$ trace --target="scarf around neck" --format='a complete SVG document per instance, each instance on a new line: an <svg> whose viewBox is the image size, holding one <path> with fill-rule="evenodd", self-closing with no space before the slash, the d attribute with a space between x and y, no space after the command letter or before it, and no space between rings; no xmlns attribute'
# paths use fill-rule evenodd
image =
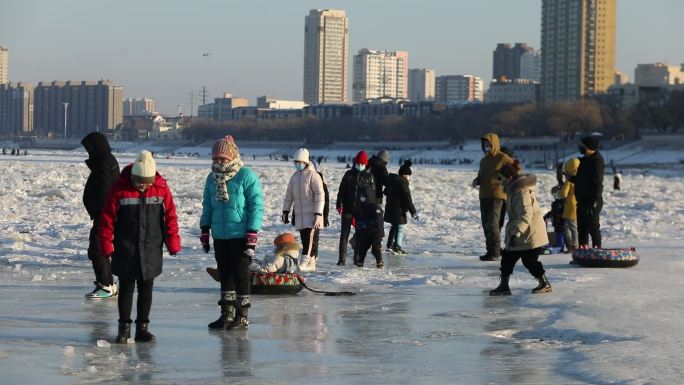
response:
<svg viewBox="0 0 684 385"><path fill-rule="evenodd" d="M227 184L239 171L244 164L239 156L228 163L212 163L212 177L216 185L216 199L220 201L227 202L230 198L228 193Z"/></svg>

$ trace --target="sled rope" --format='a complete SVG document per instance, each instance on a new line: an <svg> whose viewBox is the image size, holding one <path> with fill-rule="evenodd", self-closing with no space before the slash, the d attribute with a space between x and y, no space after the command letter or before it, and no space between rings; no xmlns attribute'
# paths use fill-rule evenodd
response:
<svg viewBox="0 0 684 385"><path fill-rule="evenodd" d="M297 273L297 277L302 286L311 292L324 294L326 296L351 296L356 295L356 293L347 291L340 291L336 292L317 290L312 288L308 286L307 285L302 277L298 274Z"/></svg>

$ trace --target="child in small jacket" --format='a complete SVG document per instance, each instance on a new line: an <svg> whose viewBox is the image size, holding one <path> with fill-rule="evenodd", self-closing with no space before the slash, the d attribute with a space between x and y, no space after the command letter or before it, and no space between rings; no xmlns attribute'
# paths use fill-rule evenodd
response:
<svg viewBox="0 0 684 385"><path fill-rule="evenodd" d="M559 192L560 196L564 198L564 208L562 216L563 220L563 231L565 242L567 246L567 252L572 253L578 246L577 213L577 202L575 196L575 191L574 184L569 180L576 175L580 162L578 158L573 158L565 162L563 169L566 177L566 181Z"/></svg>
<svg viewBox="0 0 684 385"><path fill-rule="evenodd" d="M563 226L564 198L560 194L561 186L555 186L550 190L554 199L552 203L551 210L544 215L544 222L551 220L555 235L555 246L559 248L560 252L563 252L564 246Z"/></svg>
<svg viewBox="0 0 684 385"><path fill-rule="evenodd" d="M277 236L274 240L274 253L261 260L254 258L250 267L250 271L254 272L275 273L294 273L298 272L298 261L300 253L300 246L296 241L292 233L284 233Z"/></svg>
<svg viewBox="0 0 684 385"><path fill-rule="evenodd" d="M366 255L370 248L376 259L376 267L381 269L384 265L382 258L382 239L384 236L384 228L383 211L381 207L374 201L373 197L369 198L364 191L359 194L359 204L356 208L355 213L355 228L356 240L354 250L354 261L356 266L363 267Z"/></svg>
<svg viewBox="0 0 684 385"><path fill-rule="evenodd" d="M125 167L117 181L113 185L106 198L102 211L99 237L101 253L111 259L113 273L119 277L120 286L118 299L119 321L116 343L126 343L130 336L132 303L134 290L137 284L138 291L135 342L154 342L156 337L148 331L149 315L151 309L154 278L162 273L162 248L164 243L172 256L181 250L176 210L171 191L166 181L156 170L156 165L150 151L141 151L134 164Z"/></svg>
<svg viewBox="0 0 684 385"><path fill-rule="evenodd" d="M506 225L505 238L505 248L502 254L501 265L501 280L499 285L488 294L495 296L500 295L512 295L509 286L509 279L518 260L522 259L523 264L539 283L532 291L533 294L551 292L552 288L546 276L542 263L538 260L542 246L548 244L548 238L544 221L535 193L536 189L537 177L532 174L521 174L521 167L518 160L513 160L512 164L503 166L499 171L503 181L504 190L507 195L506 209L509 220Z"/></svg>
<svg viewBox="0 0 684 385"><path fill-rule="evenodd" d="M408 159L399 169L398 174L390 174L386 179L385 195L387 195L387 199L385 207L384 220L391 224L387 242L387 249L395 254L404 255L407 253L403 250L403 241L407 220L406 212L409 212L414 220L418 220L417 212L413 203L409 185L412 172L410 167L412 162Z"/></svg>

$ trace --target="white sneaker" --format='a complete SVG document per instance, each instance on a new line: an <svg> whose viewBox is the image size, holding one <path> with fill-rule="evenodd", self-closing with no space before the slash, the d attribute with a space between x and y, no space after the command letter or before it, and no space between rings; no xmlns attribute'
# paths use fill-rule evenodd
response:
<svg viewBox="0 0 684 385"><path fill-rule="evenodd" d="M313 258L307 255L302 255L300 258L299 264L299 268L300 272L311 272L316 270L316 263L315 258Z"/></svg>
<svg viewBox="0 0 684 385"><path fill-rule="evenodd" d="M111 292L113 298L114 297L118 296L118 287L116 283L115 282L111 285L106 288Z"/></svg>

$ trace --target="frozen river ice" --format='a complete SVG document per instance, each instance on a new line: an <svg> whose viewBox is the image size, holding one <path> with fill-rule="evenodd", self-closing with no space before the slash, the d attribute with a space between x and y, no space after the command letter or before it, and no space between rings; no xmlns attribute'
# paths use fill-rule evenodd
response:
<svg viewBox="0 0 684 385"><path fill-rule="evenodd" d="M513 297L487 297L486 292L498 283L498 263L481 263L476 257L482 251L476 193L468 187L474 171L414 167L413 192L423 222L408 224L407 257L386 256L386 269L335 267L338 218L332 215L332 225L322 236L319 272L307 276L308 283L315 288L353 290L359 294L352 297L328 297L304 291L295 296L254 296L249 332L211 332L205 326L217 317L218 288L203 269L214 264L213 257L200 251L196 239L201 195L202 163L159 161L159 171L168 178L179 210L183 252L165 260L163 275L156 281L150 328L157 337L157 344L110 345L116 333L116 301L86 301L82 296L91 289L92 273L86 254L88 219L79 199L88 171L79 158L29 162L0 158L0 340L0 384L66 384L89 383L148 384L223 383L276 384L287 382L322 384L609 384L680 383L684 375L680 365L684 315L681 248L684 228L684 179L679 173L626 173L622 193L606 192L606 217L603 222L608 246L636 245L643 260L631 269L583 269L568 264L569 255L544 256L542 260L555 291L551 294L530 295L535 282L520 265L512 279ZM278 222L283 186L292 169L281 163L255 163L266 190L266 216L259 246L264 253L274 235L288 228ZM331 165L323 170L334 198L343 169ZM540 201L548 208L553 174L541 173Z"/></svg>

